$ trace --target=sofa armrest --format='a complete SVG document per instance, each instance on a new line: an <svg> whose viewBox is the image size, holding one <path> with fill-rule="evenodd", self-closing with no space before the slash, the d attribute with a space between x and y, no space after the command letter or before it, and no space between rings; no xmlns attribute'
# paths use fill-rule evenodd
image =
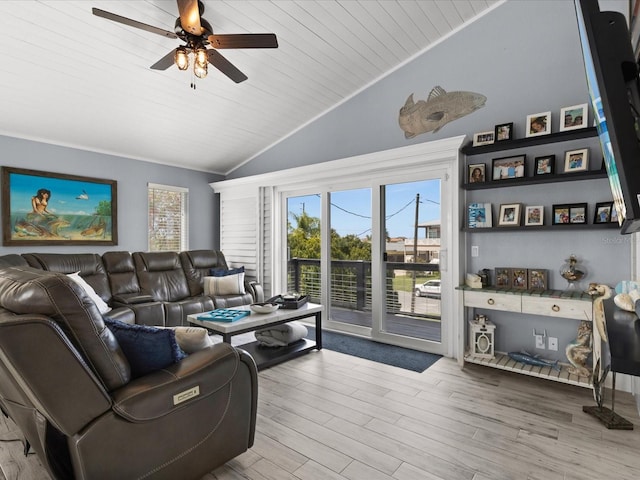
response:
<svg viewBox="0 0 640 480"><path fill-rule="evenodd" d="M245 282L245 287L247 292L251 294L254 303L260 302L264 302L265 298L264 297L264 290L261 284L256 281L249 280Z"/></svg>
<svg viewBox="0 0 640 480"><path fill-rule="evenodd" d="M136 323L136 319L135 312L129 308L125 307L115 307L102 316L111 320L115 320L130 324Z"/></svg>
<svg viewBox="0 0 640 480"><path fill-rule="evenodd" d="M129 294L121 294L112 296L112 301L119 304L126 305L154 302L155 300L153 296L145 294L137 293L133 293Z"/></svg>
<svg viewBox="0 0 640 480"><path fill-rule="evenodd" d="M244 353L225 343L220 343L197 351L181 361L169 367L134 380L113 393L113 411L132 422L147 422L164 416L214 394L219 394L229 387L240 368L249 369L252 382L251 391L257 393L257 370L252 358Z"/></svg>

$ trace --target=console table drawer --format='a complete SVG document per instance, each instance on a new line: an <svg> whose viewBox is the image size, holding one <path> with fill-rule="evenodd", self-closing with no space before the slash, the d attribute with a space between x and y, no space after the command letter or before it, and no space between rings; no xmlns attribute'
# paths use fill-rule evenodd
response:
<svg viewBox="0 0 640 480"><path fill-rule="evenodd" d="M482 292L464 291L464 305L467 307L471 307L498 310L517 312L521 312L521 295L516 295L502 294L498 293Z"/></svg>
<svg viewBox="0 0 640 480"><path fill-rule="evenodd" d="M522 296L522 313L574 319L592 321L592 304L590 301L567 299L540 297Z"/></svg>

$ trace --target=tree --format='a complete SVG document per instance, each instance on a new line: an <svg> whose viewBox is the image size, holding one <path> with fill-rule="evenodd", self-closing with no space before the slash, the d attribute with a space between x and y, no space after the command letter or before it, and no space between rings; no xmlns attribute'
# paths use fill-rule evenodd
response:
<svg viewBox="0 0 640 480"><path fill-rule="evenodd" d="M295 223L295 228L290 221L288 224L288 239L291 258L299 258L320 259L320 254L321 240L320 219L316 217L311 217L305 211L298 215L290 211L290 215ZM331 255L332 259L341 260L371 260L371 245L370 241L365 241L352 234L341 236L333 229L331 229Z"/></svg>

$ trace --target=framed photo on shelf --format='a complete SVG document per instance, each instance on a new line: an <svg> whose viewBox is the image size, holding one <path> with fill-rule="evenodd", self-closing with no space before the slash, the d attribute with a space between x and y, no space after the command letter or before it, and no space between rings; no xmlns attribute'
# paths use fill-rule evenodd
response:
<svg viewBox="0 0 640 480"><path fill-rule="evenodd" d="M532 114L527 116L526 121L526 137L532 137L550 134L551 132L551 112L542 112L540 113Z"/></svg>
<svg viewBox="0 0 640 480"><path fill-rule="evenodd" d="M544 225L544 206L525 206L524 225L526 226L539 226Z"/></svg>
<svg viewBox="0 0 640 480"><path fill-rule="evenodd" d="M492 160L492 180L501 180L525 177L525 164L526 154L516 156L497 158Z"/></svg>
<svg viewBox="0 0 640 480"><path fill-rule="evenodd" d="M519 289L526 290L528 287L527 269L521 268L510 268L511 274L511 288L515 289Z"/></svg>
<svg viewBox="0 0 640 480"><path fill-rule="evenodd" d="M572 150L565 152L565 159L564 172L566 173L582 171L588 171L588 147L583 149Z"/></svg>
<svg viewBox="0 0 640 480"><path fill-rule="evenodd" d="M467 216L468 220L467 227L471 229L474 228L488 228L492 227L492 212L490 203L470 203L468 206L468 212Z"/></svg>
<svg viewBox="0 0 640 480"><path fill-rule="evenodd" d="M500 267L495 267L495 280L497 288L510 288L511 284L511 275L510 268Z"/></svg>
<svg viewBox="0 0 640 480"><path fill-rule="evenodd" d="M588 103L577 105L562 108L560 112L560 131L569 131L587 127L588 117Z"/></svg>
<svg viewBox="0 0 640 480"><path fill-rule="evenodd" d="M571 204L553 205L553 216L552 225L587 224L587 203L577 203L575 204Z"/></svg>
<svg viewBox="0 0 640 480"><path fill-rule="evenodd" d="M496 142L508 140L513 140L513 122L509 123L500 124L495 126L495 140Z"/></svg>
<svg viewBox="0 0 640 480"><path fill-rule="evenodd" d="M483 132L475 133L473 137L473 146L479 146L492 144L494 143L495 135L495 131L489 131Z"/></svg>
<svg viewBox="0 0 640 480"><path fill-rule="evenodd" d="M504 204L500 205L500 210L498 224L500 226L520 226L520 214L521 206L518 202L513 204Z"/></svg>
<svg viewBox="0 0 640 480"><path fill-rule="evenodd" d="M536 157L534 165L534 175L540 175L553 174L555 165L555 155L545 155L547 156Z"/></svg>
<svg viewBox="0 0 640 480"><path fill-rule="evenodd" d="M613 208L613 202L600 202L596 203L593 223L596 224L611 223L611 220Z"/></svg>
<svg viewBox="0 0 640 480"><path fill-rule="evenodd" d="M485 164L484 163L480 164L470 164L468 167L468 183L480 183L485 182Z"/></svg>
<svg viewBox="0 0 640 480"><path fill-rule="evenodd" d="M548 275L546 269L527 269L528 279L528 288L532 290L548 290Z"/></svg>

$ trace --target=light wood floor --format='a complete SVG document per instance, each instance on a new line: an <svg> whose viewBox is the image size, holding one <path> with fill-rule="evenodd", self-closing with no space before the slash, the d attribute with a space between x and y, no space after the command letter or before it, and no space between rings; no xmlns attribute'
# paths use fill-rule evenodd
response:
<svg viewBox="0 0 640 480"><path fill-rule="evenodd" d="M634 431L610 431L582 411L582 406L594 404L590 390L473 365L466 366L462 371L452 359L441 359L424 373L415 373L323 349L267 370L259 374L259 406L255 446L251 449L201 480L234 480L246 478L256 480L386 480L614 480L637 479L640 471L640 420L631 394L616 395L616 410L636 425ZM17 441L0 444L0 465L7 480L46 479L35 454L25 458ZM17 438L19 434L6 420L0 427L0 439Z"/></svg>

